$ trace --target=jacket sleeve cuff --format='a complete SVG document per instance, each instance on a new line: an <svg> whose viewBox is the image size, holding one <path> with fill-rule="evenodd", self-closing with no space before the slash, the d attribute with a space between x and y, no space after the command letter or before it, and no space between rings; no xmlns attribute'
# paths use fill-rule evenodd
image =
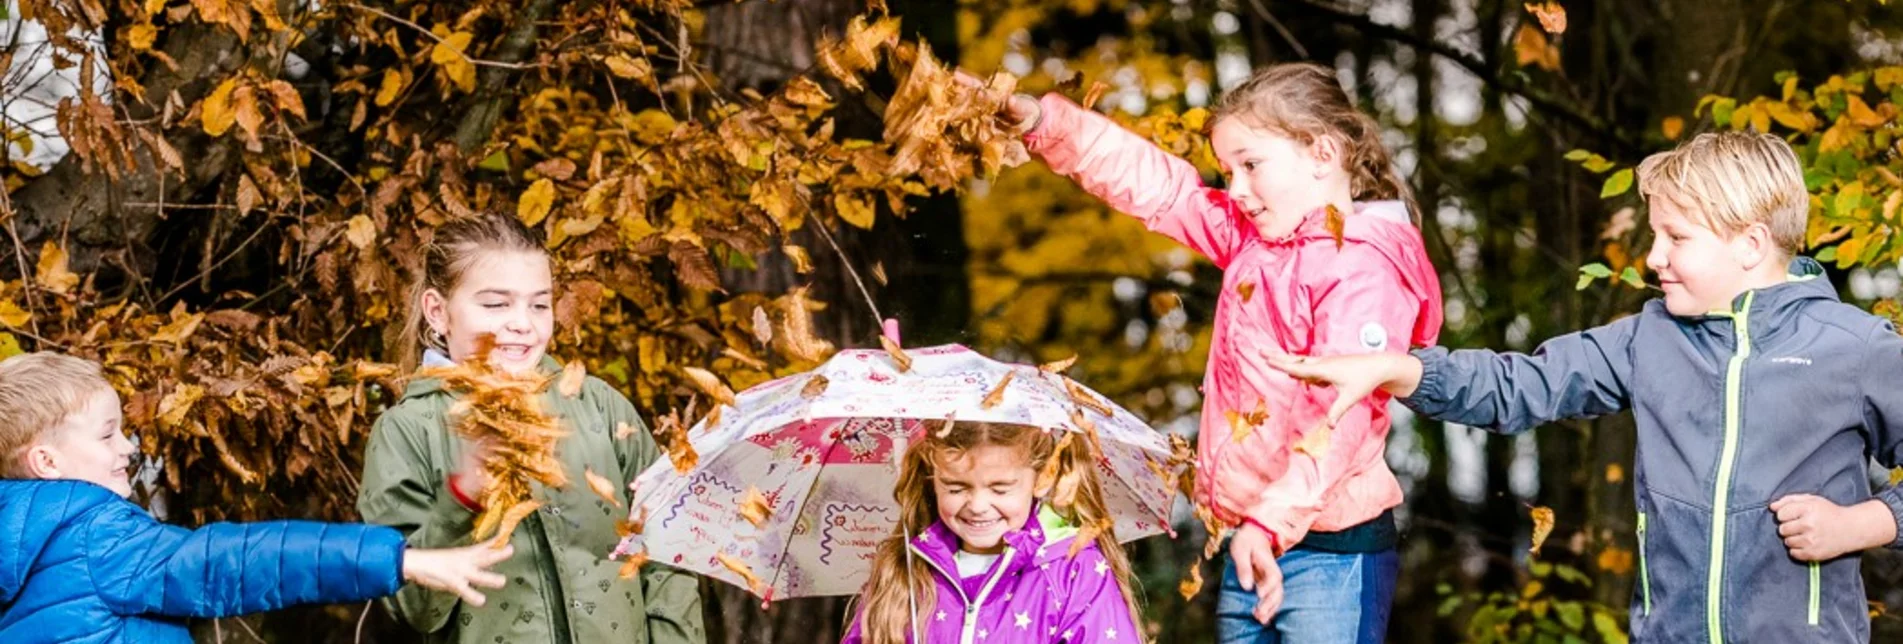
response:
<svg viewBox="0 0 1903 644"><path fill-rule="evenodd" d="M1412 351L1410 354L1422 363L1422 372L1420 380L1414 392L1408 396L1397 399L1405 406L1418 413L1432 416L1431 411L1446 399L1446 382L1450 356L1448 350L1442 347L1435 346Z"/></svg>
<svg viewBox="0 0 1903 644"><path fill-rule="evenodd" d="M1032 124L1024 131L1022 138L1028 150L1035 153L1044 151L1062 132L1070 131L1054 123L1060 121L1074 120L1078 112L1083 111L1082 107L1057 93L1047 93L1038 99L1039 111Z"/></svg>
<svg viewBox="0 0 1903 644"><path fill-rule="evenodd" d="M1889 486L1876 495L1890 510L1892 519L1896 523L1897 537L1886 547L1890 549L1903 549L1903 488L1896 486Z"/></svg>

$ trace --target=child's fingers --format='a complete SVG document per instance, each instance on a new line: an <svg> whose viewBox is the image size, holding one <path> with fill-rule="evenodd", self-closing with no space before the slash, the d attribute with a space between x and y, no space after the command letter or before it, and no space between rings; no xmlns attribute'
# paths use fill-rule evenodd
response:
<svg viewBox="0 0 1903 644"><path fill-rule="evenodd" d="M482 568L487 568L510 558L515 552L512 544L499 549L494 548L487 544L482 544L477 551L477 562Z"/></svg>
<svg viewBox="0 0 1903 644"><path fill-rule="evenodd" d="M476 571L469 575L468 581L471 586L478 586L488 588L502 588L506 583L506 577L502 574L485 571Z"/></svg>
<svg viewBox="0 0 1903 644"><path fill-rule="evenodd" d="M1800 519L1811 514L1815 506L1814 501L1818 498L1807 495L1793 495L1782 498L1775 502L1772 509L1778 521L1782 523Z"/></svg>
<svg viewBox="0 0 1903 644"><path fill-rule="evenodd" d="M1328 413L1328 421L1330 429L1338 426L1341 420L1359 401L1346 396L1338 396L1335 402L1331 407Z"/></svg>
<svg viewBox="0 0 1903 644"><path fill-rule="evenodd" d="M1253 591L1255 587L1256 574L1253 559L1248 551L1234 553L1239 585L1243 591Z"/></svg>
<svg viewBox="0 0 1903 644"><path fill-rule="evenodd" d="M1810 532L1809 523L1794 521L1787 521L1779 523L1778 530L1780 537L1784 538L1788 544L1790 538Z"/></svg>

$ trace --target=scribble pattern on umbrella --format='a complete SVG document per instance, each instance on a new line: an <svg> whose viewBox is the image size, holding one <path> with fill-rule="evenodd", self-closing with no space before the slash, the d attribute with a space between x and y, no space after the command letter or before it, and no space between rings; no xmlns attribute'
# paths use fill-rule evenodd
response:
<svg viewBox="0 0 1903 644"><path fill-rule="evenodd" d="M631 514L645 521L645 530L622 541L615 554L646 552L652 562L675 566L747 588L764 599L853 594L861 589L877 544L892 533L899 513L891 494L898 475L894 448L940 428L945 418L1021 424L1072 431L1075 410L1096 427L1104 452L1096 465L1119 538L1128 541L1166 531L1174 489L1168 441L1141 420L1081 386L1078 394L1095 397L1094 405L1075 403L1062 375L1042 373L1035 367L998 362L956 344L910 351L913 369L902 374L883 350L844 350L815 371L764 383L739 394L736 409L724 409L714 427L696 426L689 434L700 463L684 475L664 458L637 478ZM742 508L751 487L763 494L769 514L758 526L743 518ZM1013 374L1001 399L988 410L982 401L1009 374ZM814 377L825 377L825 387L815 395Z"/></svg>

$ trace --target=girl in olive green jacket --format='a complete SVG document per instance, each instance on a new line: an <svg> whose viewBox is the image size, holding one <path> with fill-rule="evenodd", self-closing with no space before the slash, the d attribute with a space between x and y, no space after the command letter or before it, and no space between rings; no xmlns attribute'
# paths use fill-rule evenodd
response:
<svg viewBox="0 0 1903 644"><path fill-rule="evenodd" d="M647 566L638 580L619 580L617 563L604 558L619 540L614 523L625 512L588 490L585 471L628 482L658 457L656 447L631 402L605 382L589 376L578 396L568 399L552 389L544 394L543 407L570 432L556 448L571 484L559 489L535 486L534 498L545 504L517 526L511 537L516 555L493 568L508 577L508 586L489 594L486 607L467 606L452 594L407 586L387 605L401 620L427 635L428 642L551 643L618 642L697 643L705 641L697 578L662 566ZM424 345L423 366L449 365L471 354L480 335L494 334L490 363L508 372L559 371L559 363L544 355L553 331L551 267L541 239L511 216L487 214L441 226L425 249L424 277L416 286L409 328L410 346ZM416 378L408 384L400 401L376 421L368 447L358 507L366 521L399 528L413 547L435 548L468 543L485 486L479 465L485 450L460 439L448 424L448 410L457 398L433 378ZM615 495L625 508L628 491L618 488Z"/></svg>

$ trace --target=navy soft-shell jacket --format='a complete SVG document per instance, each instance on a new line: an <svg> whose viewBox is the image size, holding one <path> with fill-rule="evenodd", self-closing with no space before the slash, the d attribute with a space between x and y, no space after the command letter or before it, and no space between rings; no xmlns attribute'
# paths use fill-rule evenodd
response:
<svg viewBox="0 0 1903 644"><path fill-rule="evenodd" d="M1633 410L1637 426L1635 478L1640 575L1629 612L1634 642L1865 642L1871 635L1858 553L1818 564L1795 561L1784 547L1768 504L1785 495L1808 492L1847 506L1873 498L1866 464L1872 456L1885 467L1897 467L1903 451L1903 340L1888 321L1841 302L1816 261L1800 257L1791 263L1789 282L1744 293L1726 310L1687 319L1669 314L1660 300L1649 301L1640 313L1607 325L1552 339L1531 355L1437 349L1416 351L1425 368L1419 390L1401 402L1427 416L1505 433L1519 432L1552 420ZM1889 505L1893 517L1903 516L1903 494L1891 487L1874 496Z"/></svg>
<svg viewBox="0 0 1903 644"><path fill-rule="evenodd" d="M0 641L7 644L139 642L185 644L191 642L185 619L226 617L306 603L358 602L392 594L400 585L404 541L398 532L388 527L291 521L209 525L194 531L160 522L139 506L102 487L90 483L66 480L0 480Z"/></svg>

